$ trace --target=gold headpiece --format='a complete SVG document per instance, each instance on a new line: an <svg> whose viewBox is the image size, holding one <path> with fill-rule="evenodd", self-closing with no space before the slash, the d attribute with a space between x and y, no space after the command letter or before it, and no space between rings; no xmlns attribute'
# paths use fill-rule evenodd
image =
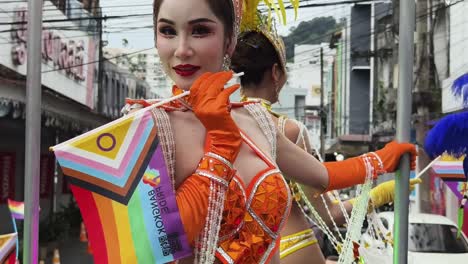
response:
<svg viewBox="0 0 468 264"><path fill-rule="evenodd" d="M243 0L243 12L240 30L241 33L252 31L256 31L261 33L268 39L275 49L277 53L283 68L285 69L286 65L286 52L285 45L282 38L278 35L271 12L272 8L276 13L278 18L282 21L285 26L286 22L286 12L283 0L278 0L277 4L275 0ZM268 16L266 17L260 14L257 9L260 2L264 2L268 9ZM299 0L291 0L290 2L295 12L295 18L297 18L297 11L299 7Z"/></svg>
<svg viewBox="0 0 468 264"><path fill-rule="evenodd" d="M234 31L234 37L235 35L236 39L240 32L240 26L242 17L243 9L243 1L245 0L232 0L234 16L234 28L233 33Z"/></svg>

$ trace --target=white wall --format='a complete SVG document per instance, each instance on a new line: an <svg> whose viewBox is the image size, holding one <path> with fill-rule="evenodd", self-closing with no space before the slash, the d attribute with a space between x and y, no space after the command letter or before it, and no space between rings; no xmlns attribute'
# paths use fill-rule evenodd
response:
<svg viewBox="0 0 468 264"><path fill-rule="evenodd" d="M302 89L306 89L308 92L306 99L306 104L314 106L320 105L321 66L320 63L320 47L322 47L324 52L324 84L326 84L328 80L327 80L335 51L330 50L327 43L323 43L320 45L296 45L294 50L295 56L295 62L287 64L288 72L288 82L291 87ZM326 105L328 102L327 91L325 91L324 102Z"/></svg>
<svg viewBox="0 0 468 264"><path fill-rule="evenodd" d="M445 113L451 112L463 109L462 100L453 96L451 92L451 86L454 80L463 74L468 73L468 15L468 2L464 1L457 4L455 8L450 8L450 37L449 41L450 49L450 76L442 81L442 111Z"/></svg>
<svg viewBox="0 0 468 264"><path fill-rule="evenodd" d="M295 118L295 106L296 108L295 102L296 96L305 96L307 95L307 91L308 90L304 89L295 88L287 84L282 90L279 97L279 102L273 105L273 109L274 111L285 115L289 117L290 118Z"/></svg>

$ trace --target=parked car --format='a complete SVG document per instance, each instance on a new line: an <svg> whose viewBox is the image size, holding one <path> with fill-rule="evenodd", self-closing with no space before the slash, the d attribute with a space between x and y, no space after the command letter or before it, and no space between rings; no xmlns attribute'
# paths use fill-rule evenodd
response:
<svg viewBox="0 0 468 264"><path fill-rule="evenodd" d="M456 224L446 217L438 215L428 214L409 214L408 241L408 264L417 264L468 263L468 242L467 237L462 233L458 239L457 234L458 229ZM394 216L394 212L382 212L377 215L382 220L382 224L391 232L393 232ZM370 242L372 238L366 232L361 239Z"/></svg>

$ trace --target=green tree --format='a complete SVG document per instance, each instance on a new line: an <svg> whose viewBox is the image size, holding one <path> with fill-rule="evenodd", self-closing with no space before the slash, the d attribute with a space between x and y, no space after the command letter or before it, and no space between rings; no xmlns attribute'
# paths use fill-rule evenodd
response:
<svg viewBox="0 0 468 264"><path fill-rule="evenodd" d="M311 44L317 44L329 41L332 33L339 29L341 25L336 21L334 17L329 16L327 17L318 17L313 19L309 21L304 21L300 23L297 27L292 27L289 34L283 38L286 48L286 54L288 61L292 61L294 54L294 45Z"/></svg>

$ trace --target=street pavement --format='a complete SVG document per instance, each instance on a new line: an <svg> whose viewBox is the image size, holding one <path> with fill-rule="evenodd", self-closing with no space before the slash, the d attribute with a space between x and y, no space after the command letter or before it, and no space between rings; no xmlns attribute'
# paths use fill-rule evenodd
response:
<svg viewBox="0 0 468 264"><path fill-rule="evenodd" d="M60 262L62 264L90 264L94 263L93 260L93 256L87 252L87 242L80 242L79 239L70 239L59 244L59 248ZM53 249L50 249L46 259L44 263L52 263L53 255Z"/></svg>

